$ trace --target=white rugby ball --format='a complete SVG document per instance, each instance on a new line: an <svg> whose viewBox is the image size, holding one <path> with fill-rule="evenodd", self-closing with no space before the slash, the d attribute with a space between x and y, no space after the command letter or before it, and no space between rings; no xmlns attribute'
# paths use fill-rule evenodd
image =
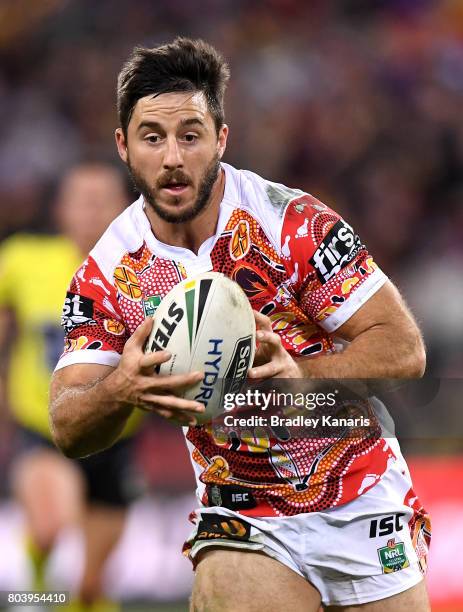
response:
<svg viewBox="0 0 463 612"><path fill-rule="evenodd" d="M246 378L248 370L253 364L256 342L256 328L252 309L246 295L238 284L221 273L208 272L178 283L164 298L154 314L155 323L145 346L145 352L168 350L173 356L157 370L160 375L184 374L193 371L204 371L204 379L183 393L182 397L203 403L206 409L202 414L195 413L199 424L208 422L223 411L223 399L225 394L238 392Z"/></svg>

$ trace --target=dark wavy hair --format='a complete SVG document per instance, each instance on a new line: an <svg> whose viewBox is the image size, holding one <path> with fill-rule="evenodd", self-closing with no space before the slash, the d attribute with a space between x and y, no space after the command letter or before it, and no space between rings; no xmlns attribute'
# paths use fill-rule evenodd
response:
<svg viewBox="0 0 463 612"><path fill-rule="evenodd" d="M203 92L207 101L208 108L214 120L217 133L224 122L224 94L229 75L229 69L222 56L211 45L200 39L195 40L179 37L174 42L153 48L136 47L128 60L124 64L118 77L117 92L117 108L120 125L125 135L135 106L139 99L149 95L157 96L164 93L181 92Z"/></svg>

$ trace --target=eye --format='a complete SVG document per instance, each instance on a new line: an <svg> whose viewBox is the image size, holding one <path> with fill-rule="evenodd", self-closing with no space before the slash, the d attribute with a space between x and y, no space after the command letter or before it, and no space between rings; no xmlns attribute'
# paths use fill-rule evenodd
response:
<svg viewBox="0 0 463 612"><path fill-rule="evenodd" d="M193 133L187 133L183 137L186 142L191 143L196 142L197 138L198 140L198 135Z"/></svg>
<svg viewBox="0 0 463 612"><path fill-rule="evenodd" d="M152 144L157 144L160 140L160 136L155 134L149 134L143 139L146 141Z"/></svg>

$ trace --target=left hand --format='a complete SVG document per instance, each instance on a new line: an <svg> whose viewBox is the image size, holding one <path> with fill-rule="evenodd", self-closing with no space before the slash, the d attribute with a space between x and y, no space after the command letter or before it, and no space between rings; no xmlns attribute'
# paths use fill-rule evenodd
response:
<svg viewBox="0 0 463 612"><path fill-rule="evenodd" d="M282 345L280 336L273 331L270 319L266 316L253 310L257 328L257 338L258 344L253 366L248 373L248 377L252 379L285 378L303 378L303 374L297 363L290 355Z"/></svg>

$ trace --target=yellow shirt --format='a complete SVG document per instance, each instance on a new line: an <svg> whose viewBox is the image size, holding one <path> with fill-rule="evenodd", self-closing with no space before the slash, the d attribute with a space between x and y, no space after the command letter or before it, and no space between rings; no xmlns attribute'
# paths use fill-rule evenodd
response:
<svg viewBox="0 0 463 612"><path fill-rule="evenodd" d="M60 325L62 307L70 280L81 263L82 256L72 242L65 237L18 234L4 241L0 248L0 306L13 310L17 323L17 334L12 351L8 381L8 401L15 418L23 426L50 438L48 418L48 394L51 374L63 350L64 342L64 332Z"/></svg>

